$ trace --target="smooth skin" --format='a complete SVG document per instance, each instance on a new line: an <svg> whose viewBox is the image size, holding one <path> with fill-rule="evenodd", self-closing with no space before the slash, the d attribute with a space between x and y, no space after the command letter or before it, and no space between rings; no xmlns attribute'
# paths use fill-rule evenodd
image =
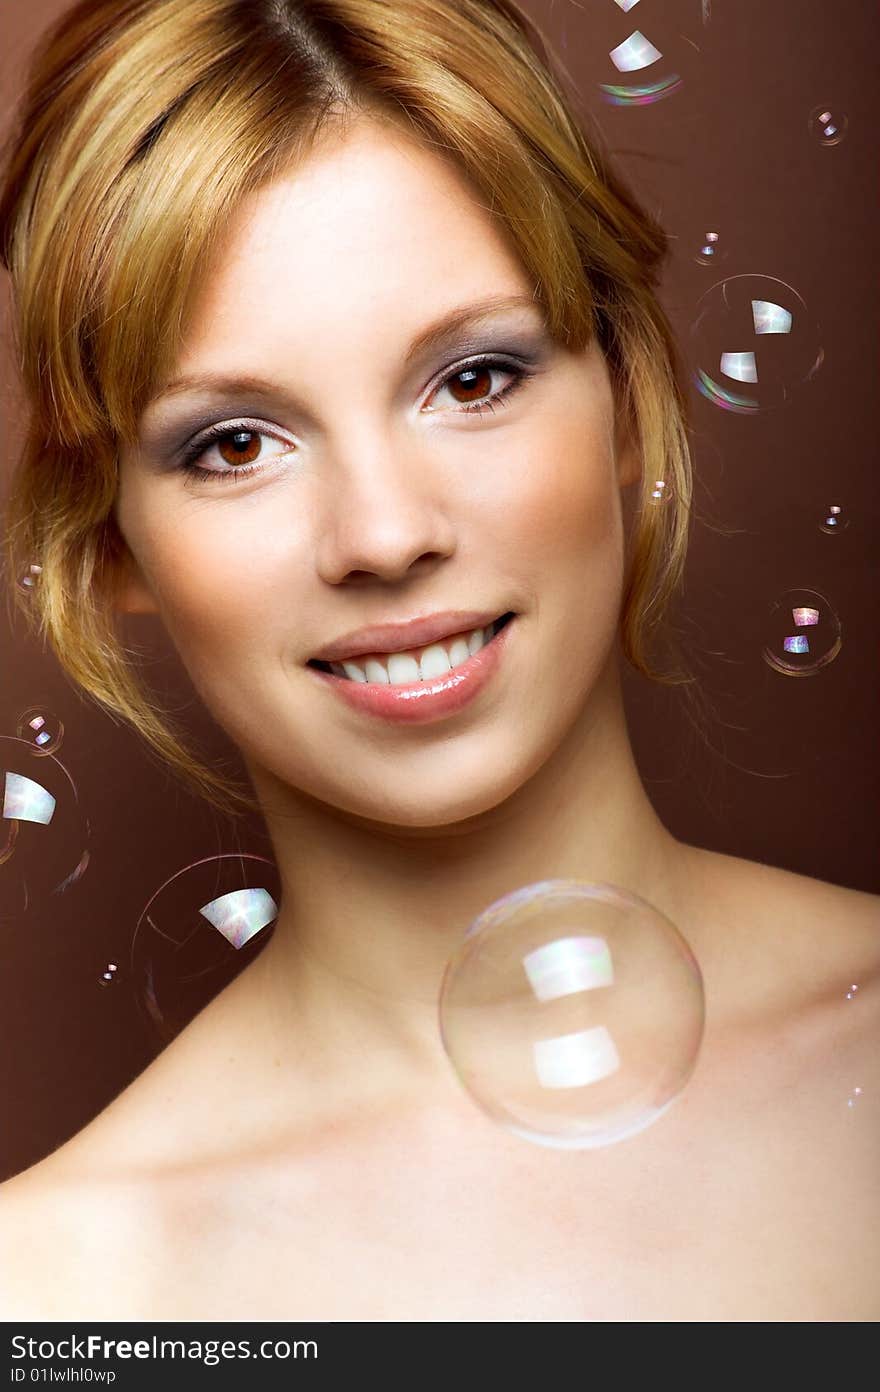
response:
<svg viewBox="0 0 880 1392"><path fill-rule="evenodd" d="M597 345L575 354L548 339L531 286L506 235L453 166L385 122L364 118L327 132L305 163L251 197L236 219L194 311L175 376L254 375L271 384L267 393L183 391L153 401L143 414L138 449L121 454L117 516L130 553L118 607L160 617L208 710L240 748L265 814L282 882L281 910L269 945L95 1121L46 1160L1 1187L12 1232L29 1237L14 1290L1 1289L12 1317L438 1319L876 1319L877 1057L879 898L679 843L660 822L638 776L624 716L616 642L630 518L641 468ZM440 1044L435 1007L443 968L476 914L509 890L555 876L620 884L649 900L681 928L705 975L708 1027L695 1076L671 1112L642 1134L603 1151L560 1153L528 1144L489 1121L460 1089ZM348 709L305 664L325 643L359 625L460 607L518 614L500 673L467 709L431 724L400 727ZM195 484L175 466L189 437L215 422L263 432L252 477ZM457 377L478 353L530 363L531 373L494 411L465 412L481 390ZM450 311L521 296L414 356L411 345ZM221 473L237 467L227 438L197 462ZM39 1243L48 1204L68 1241ZM487 398L512 378L498 365L483 378ZM860 982L858 1008L844 1000L849 981Z"/></svg>

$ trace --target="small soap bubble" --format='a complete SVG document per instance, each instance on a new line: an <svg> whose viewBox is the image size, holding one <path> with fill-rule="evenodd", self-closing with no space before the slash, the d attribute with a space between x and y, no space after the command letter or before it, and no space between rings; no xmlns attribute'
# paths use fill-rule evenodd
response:
<svg viewBox="0 0 880 1392"><path fill-rule="evenodd" d="M697 263L704 266L710 266L715 265L726 259L726 247L717 230L703 231L699 239L694 258Z"/></svg>
<svg viewBox="0 0 880 1392"><path fill-rule="evenodd" d="M23 575L19 576L17 583L19 590L27 594L32 594L37 584L43 568L37 564L31 564Z"/></svg>
<svg viewBox="0 0 880 1392"><path fill-rule="evenodd" d="M813 675L833 661L842 649L841 623L828 600L816 590L792 589L780 596L770 607L766 623L766 636L762 655L770 667L784 675Z"/></svg>
<svg viewBox="0 0 880 1392"><path fill-rule="evenodd" d="M650 495L650 500L653 505L659 505L668 501L671 495L667 482L663 480L655 480Z"/></svg>
<svg viewBox="0 0 880 1392"><path fill-rule="evenodd" d="M110 962L102 973L99 979L99 985L106 986L113 983L117 979L118 963Z"/></svg>
<svg viewBox="0 0 880 1392"><path fill-rule="evenodd" d="M820 530L827 535L835 535L847 529L849 525L849 520L840 505L831 505L827 510L820 525Z"/></svg>
<svg viewBox="0 0 880 1392"><path fill-rule="evenodd" d="M700 299L691 333L691 358L696 389L715 406L734 413L750 414L787 403L798 389L815 375L824 359L819 329L802 298L787 283L770 276L750 274L731 277L712 286Z"/></svg>
<svg viewBox="0 0 880 1392"><path fill-rule="evenodd" d="M851 1109L855 1107L862 1095L863 1091L861 1087L855 1087L851 1092L847 1100L847 1106Z"/></svg>
<svg viewBox="0 0 880 1392"><path fill-rule="evenodd" d="M63 743L64 727L59 718L42 706L36 705L28 708L20 714L17 723L16 732L19 737L30 742L36 753L43 755L56 753Z"/></svg>
<svg viewBox="0 0 880 1392"><path fill-rule="evenodd" d="M136 995L140 1009L159 1030L171 1037L260 951L277 916L281 888L276 866L264 857L238 852L200 859L176 872L153 893L140 915L131 943L131 979L141 984Z"/></svg>
<svg viewBox="0 0 880 1392"><path fill-rule="evenodd" d="M842 112L836 111L828 105L820 105L813 108L808 119L808 126L815 143L823 147L832 147L838 145L845 136L848 126L848 117Z"/></svg>
<svg viewBox="0 0 880 1392"><path fill-rule="evenodd" d="M613 885L558 879L530 884L495 901L469 926L464 940L447 965L440 990L439 1017L441 1040L455 1073L474 1102L505 1129L526 1140L557 1150L605 1147L641 1131L661 1117L681 1093L695 1066L704 1029L704 995L701 971L686 940L664 915L641 897Z"/></svg>
<svg viewBox="0 0 880 1392"><path fill-rule="evenodd" d="M857 984L852 984L846 994L846 999L854 999L857 993L859 988Z"/></svg>

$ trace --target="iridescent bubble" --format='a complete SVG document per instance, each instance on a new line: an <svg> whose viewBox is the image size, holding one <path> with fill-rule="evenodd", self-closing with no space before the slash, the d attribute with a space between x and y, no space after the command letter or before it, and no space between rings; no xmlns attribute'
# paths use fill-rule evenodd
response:
<svg viewBox="0 0 880 1392"><path fill-rule="evenodd" d="M855 1087L851 1092L847 1100L847 1106L851 1109L856 1106L863 1093L863 1089L860 1087Z"/></svg>
<svg viewBox="0 0 880 1392"><path fill-rule="evenodd" d="M670 490L666 481L662 480L655 480L650 494L650 502L654 505L658 505L667 502L672 495Z"/></svg>
<svg viewBox="0 0 880 1392"><path fill-rule="evenodd" d="M813 108L810 114L808 122L809 130L816 143L824 147L834 147L845 137L848 126L848 118L844 113L837 111L826 105L820 105Z"/></svg>
<svg viewBox="0 0 880 1392"><path fill-rule="evenodd" d="M30 707L20 714L17 723L17 735L31 743L35 751L42 755L55 754L63 743L64 727L60 719L44 707L37 705Z"/></svg>
<svg viewBox="0 0 880 1392"><path fill-rule="evenodd" d="M771 604L767 620L767 634L763 652L764 659L774 670L784 675L813 675L836 658L842 647L842 637L840 620L829 601L817 591L809 589L793 589L786 592Z"/></svg>
<svg viewBox="0 0 880 1392"><path fill-rule="evenodd" d="M820 524L820 530L827 535L835 535L847 529L849 525L849 518L844 514L841 505L834 504L829 506L823 519Z"/></svg>
<svg viewBox="0 0 880 1392"><path fill-rule="evenodd" d="M37 564L31 564L25 574L19 577L17 583L20 590L30 595L35 588L42 572L42 567Z"/></svg>
<svg viewBox="0 0 880 1392"><path fill-rule="evenodd" d="M854 999L859 989L858 984L851 984L849 989L846 994L846 999L850 1000Z"/></svg>
<svg viewBox="0 0 880 1392"><path fill-rule="evenodd" d="M89 862L89 823L80 806L75 785L67 769L56 758L23 739L0 736L0 774L3 792L3 819L0 828L0 924L10 924L67 891L82 877Z"/></svg>
<svg viewBox="0 0 880 1392"><path fill-rule="evenodd" d="M732 277L715 284L700 299L691 333L691 359L695 365L694 380L698 391L716 406L731 412L748 414L787 403L797 388L814 376L824 359L819 328L794 288L770 276L749 274Z"/></svg>
<svg viewBox="0 0 880 1392"><path fill-rule="evenodd" d="M726 247L717 230L707 230L702 233L699 239L694 258L697 263L704 266L710 266L718 264L726 259Z"/></svg>
<svg viewBox="0 0 880 1392"><path fill-rule="evenodd" d="M106 986L114 983L117 979L118 963L110 962L102 973L99 979L99 985Z"/></svg>
<svg viewBox="0 0 880 1392"><path fill-rule="evenodd" d="M600 92L604 100L613 106L649 105L672 95L681 88L683 79L670 60L648 37L635 29L625 39L609 52L609 58L621 77L617 81L600 83ZM646 80L642 79L645 70L657 64L661 66ZM638 72L639 79L633 77Z"/></svg>
<svg viewBox="0 0 880 1392"><path fill-rule="evenodd" d="M649 107L687 88L696 93L703 71L703 36L709 20L709 5L692 0L686 7L676 6L673 14L663 0L595 0L589 7L577 5L559 6L554 17L554 38L563 53L576 50L579 84L594 85L601 102L618 108Z"/></svg>
<svg viewBox="0 0 880 1392"><path fill-rule="evenodd" d="M143 983L143 999L138 1001L151 1022L170 1037L261 951L277 915L280 886L276 865L264 857L240 852L201 859L179 870L155 891L140 915L131 943L131 979Z"/></svg>
<svg viewBox="0 0 880 1392"><path fill-rule="evenodd" d="M585 1149L609 1145L644 1130L665 1112L681 1092L695 1067L704 1028L704 997L701 971L686 940L666 917L645 900L616 886L561 879L533 883L494 902L472 923L444 972L439 1001L440 1036L450 1062L467 1093L490 1117L517 1136L554 1149Z"/></svg>

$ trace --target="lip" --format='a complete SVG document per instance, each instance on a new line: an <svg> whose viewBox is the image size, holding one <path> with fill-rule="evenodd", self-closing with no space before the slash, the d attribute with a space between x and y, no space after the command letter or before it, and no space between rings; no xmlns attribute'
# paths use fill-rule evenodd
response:
<svg viewBox="0 0 880 1392"><path fill-rule="evenodd" d="M394 723L423 724L452 715L469 705L488 684L499 668L508 645L509 636L516 623L515 615L492 640L463 664L443 676L424 681L395 686L379 683L361 683L313 668L307 669L315 679L324 683L353 709Z"/></svg>
<svg viewBox="0 0 880 1392"><path fill-rule="evenodd" d="M463 611L448 611L425 616L418 616L406 621L372 625L347 633L310 656L309 661L340 661L371 653L395 653L425 646L451 635L489 626L508 610L500 609L491 612Z"/></svg>

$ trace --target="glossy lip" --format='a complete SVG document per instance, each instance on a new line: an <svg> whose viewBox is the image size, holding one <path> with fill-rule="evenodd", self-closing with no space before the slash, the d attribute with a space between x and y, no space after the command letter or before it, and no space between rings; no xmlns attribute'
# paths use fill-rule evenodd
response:
<svg viewBox="0 0 880 1392"><path fill-rule="evenodd" d="M447 611L400 622L370 625L348 633L311 655L310 661L341 661L367 654L378 653L390 654L425 647L438 640L490 625L507 612L507 607L490 612L464 611Z"/></svg>
<svg viewBox="0 0 880 1392"><path fill-rule="evenodd" d="M395 686L378 683L361 683L313 668L307 668L317 680L329 684L330 688L354 710L397 723L416 724L426 723L452 715L467 706L486 686L498 669L507 647L509 635L516 623L516 614L492 640L464 663L443 676L424 681Z"/></svg>

